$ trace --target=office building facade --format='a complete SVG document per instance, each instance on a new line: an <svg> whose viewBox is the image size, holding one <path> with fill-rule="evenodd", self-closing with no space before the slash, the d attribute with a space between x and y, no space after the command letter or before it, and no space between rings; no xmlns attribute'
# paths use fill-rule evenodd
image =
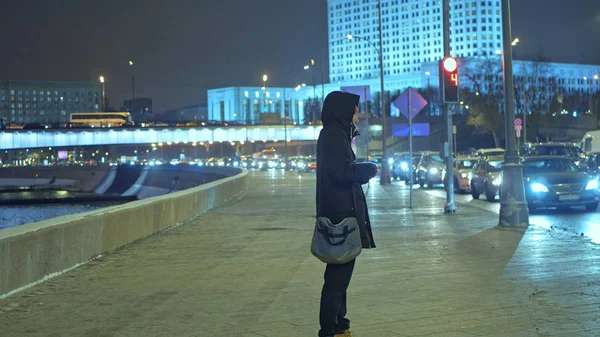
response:
<svg viewBox="0 0 600 337"><path fill-rule="evenodd" d="M152 103L152 99L140 97L140 98L125 100L123 103L122 111L126 111L130 113L131 116L134 121L150 121L153 112Z"/></svg>
<svg viewBox="0 0 600 337"><path fill-rule="evenodd" d="M419 74L423 63L436 61L443 57L443 37L442 0L381 0L382 18L384 75L410 75ZM366 79L379 76L379 17L378 0L328 0L328 38L330 82ZM451 55L458 57L482 57L495 55L496 51L502 49L501 8L501 0L450 0L450 23Z"/></svg>
<svg viewBox="0 0 600 337"><path fill-rule="evenodd" d="M26 124L31 123L62 123L70 121L70 112L93 112L101 110L101 84L93 82L42 81L19 81L5 80L0 82L0 118L6 123Z"/></svg>
<svg viewBox="0 0 600 337"><path fill-rule="evenodd" d="M362 103L361 110L371 108L370 113L377 116L379 111L380 84L379 77L379 0L328 0L328 19L329 83L317 86L314 90L295 90L291 88L271 88L237 87L208 90L209 119L255 123L259 120L258 115L267 111L284 114L282 107L287 111L285 115L291 117L297 124L306 124L310 121L313 102L322 102L324 96L331 91L367 87L365 97L372 102L367 107ZM426 90L430 95L424 98L435 103L440 100L434 93L439 85L439 74L438 61L443 58L442 0L381 0L383 44L383 56L386 99L386 107L393 117L400 113L389 101L409 87ZM451 55L459 59L459 87L473 90L476 84L468 78L475 79L490 75L496 85L502 85L502 20L500 0L450 0L450 42ZM600 66L514 60L515 89L526 91L542 91L535 96L538 101L549 102L558 96L577 96L589 101L586 108L591 113L597 113L600 108L593 104L592 94L600 91ZM537 104L536 111L532 111L533 103L524 101L515 104L531 113L553 113L549 104ZM484 74L482 63L494 64L490 74ZM441 113L439 108L427 109L426 113L437 115ZM517 100L527 100L522 96L517 96Z"/></svg>

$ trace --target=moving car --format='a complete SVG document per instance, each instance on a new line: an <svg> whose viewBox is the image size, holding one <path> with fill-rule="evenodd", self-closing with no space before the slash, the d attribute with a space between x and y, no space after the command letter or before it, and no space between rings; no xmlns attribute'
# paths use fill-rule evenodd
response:
<svg viewBox="0 0 600 337"><path fill-rule="evenodd" d="M410 155L407 151L402 153L396 153L392 159L392 162L390 168L390 175L392 179L396 179L406 181L408 181L410 177L410 172L411 160ZM421 157L413 153L413 157Z"/></svg>
<svg viewBox="0 0 600 337"><path fill-rule="evenodd" d="M565 157L555 156L532 156L524 159L523 164L523 172L525 183L525 192L529 210L534 212L537 208L548 207L562 207L583 206L590 211L595 211L598 207L600 201L599 196L599 183L598 178L593 177L577 167L572 161Z"/></svg>
<svg viewBox="0 0 600 337"><path fill-rule="evenodd" d="M491 202L495 200L496 196L499 195L501 183L502 183L502 165L504 161L504 156L494 156L490 157L485 157L481 158L472 166L471 175L470 188L473 199L479 199L481 194L485 194L486 200Z"/></svg>
<svg viewBox="0 0 600 337"><path fill-rule="evenodd" d="M546 156L544 155L567 157L572 161L578 166L584 163L585 159L585 154L579 147L572 143L540 143L536 144L531 144L523 155L526 156Z"/></svg>
<svg viewBox="0 0 600 337"><path fill-rule="evenodd" d="M595 153L600 152L600 130L595 130L591 131L588 131L583 137L580 143L580 147L584 152L588 153L597 152Z"/></svg>
<svg viewBox="0 0 600 337"><path fill-rule="evenodd" d="M586 159L586 170L588 174L595 175L599 175L600 173L600 153L589 153Z"/></svg>
<svg viewBox="0 0 600 337"><path fill-rule="evenodd" d="M500 148L481 148L483 149L479 149L471 156L474 157L483 157L496 156L500 156L504 155L505 151L504 149Z"/></svg>
<svg viewBox="0 0 600 337"><path fill-rule="evenodd" d="M435 184L440 184L443 182L442 177L442 172L445 165L443 160L438 152L423 152L418 163L416 173L416 180L421 188L426 186L430 188Z"/></svg>
<svg viewBox="0 0 600 337"><path fill-rule="evenodd" d="M454 162L454 175L454 191L457 193L465 193L470 191L470 182L471 172L472 168L477 161L477 158L463 157L457 157ZM446 181L446 169L445 168L443 174L444 184Z"/></svg>

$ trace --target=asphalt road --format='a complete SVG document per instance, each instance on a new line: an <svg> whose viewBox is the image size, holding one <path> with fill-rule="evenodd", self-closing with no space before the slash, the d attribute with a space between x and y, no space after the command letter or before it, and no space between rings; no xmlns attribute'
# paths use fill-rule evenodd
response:
<svg viewBox="0 0 600 337"><path fill-rule="evenodd" d="M580 208L572 208L567 210L547 209L538 210L535 214L530 215L530 224L549 229L560 230L579 235L583 234L591 239L594 243L600 243L600 208L595 212L590 212L582 207ZM458 208L458 214L460 214L460 205L467 205L486 210L497 216L499 213L500 205L498 197L495 202L487 202L484 197L478 200L474 200L470 194L455 194L455 202ZM415 185L415 190L419 193L427 193L434 196L442 198L446 198L446 193L441 184L431 189L419 189L418 185ZM403 182L394 181L393 184L404 185Z"/></svg>

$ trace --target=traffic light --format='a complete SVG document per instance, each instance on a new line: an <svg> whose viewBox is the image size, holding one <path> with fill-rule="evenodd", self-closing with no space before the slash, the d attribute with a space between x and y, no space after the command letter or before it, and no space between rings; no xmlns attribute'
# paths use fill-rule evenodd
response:
<svg viewBox="0 0 600 337"><path fill-rule="evenodd" d="M459 80L458 69L459 67L457 59L452 57L447 57L439 62L440 72L440 84L442 99L443 103L459 103Z"/></svg>

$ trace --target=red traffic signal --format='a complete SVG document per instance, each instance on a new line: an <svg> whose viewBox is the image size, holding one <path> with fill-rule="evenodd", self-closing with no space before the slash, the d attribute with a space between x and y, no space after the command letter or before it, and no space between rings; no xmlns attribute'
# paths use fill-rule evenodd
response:
<svg viewBox="0 0 600 337"><path fill-rule="evenodd" d="M449 57L443 60L444 69L448 72L454 72L458 67L458 63L456 59L454 58Z"/></svg>
<svg viewBox="0 0 600 337"><path fill-rule="evenodd" d="M458 69L459 65L457 59L452 57L447 57L440 61L439 65L440 71L440 84L442 99L443 103L459 103L459 78Z"/></svg>

